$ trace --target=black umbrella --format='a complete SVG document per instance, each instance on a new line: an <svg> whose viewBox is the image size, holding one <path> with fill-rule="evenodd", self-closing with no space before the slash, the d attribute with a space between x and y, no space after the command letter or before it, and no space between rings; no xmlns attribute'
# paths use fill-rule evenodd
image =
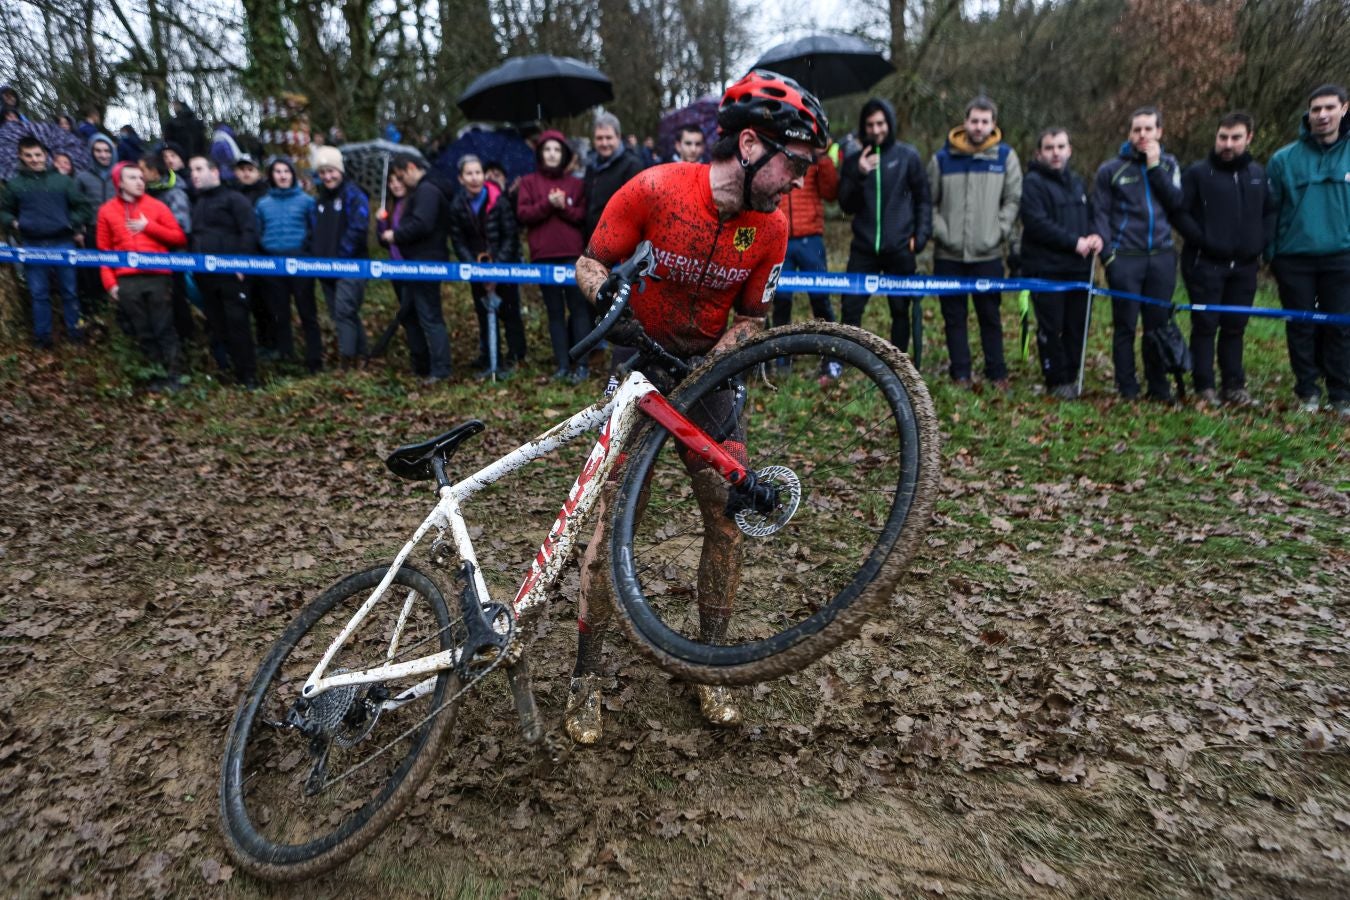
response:
<svg viewBox="0 0 1350 900"><path fill-rule="evenodd" d="M755 62L753 68L770 70L794 79L822 99L836 97L865 91L895 70L893 65L867 41L853 36L830 34L815 34L777 45L766 52Z"/></svg>
<svg viewBox="0 0 1350 900"><path fill-rule="evenodd" d="M57 152L67 154L78 171L92 169L93 162L87 143L79 134L65 131L55 124L26 122L9 122L0 127L0 180L10 180L18 170L18 143L24 137L30 135L41 141L47 149L49 157Z"/></svg>
<svg viewBox="0 0 1350 900"><path fill-rule="evenodd" d="M536 55L513 59L475 79L457 101L459 108L470 118L488 121L521 122L574 115L614 98L612 83L603 73L574 58Z"/></svg>

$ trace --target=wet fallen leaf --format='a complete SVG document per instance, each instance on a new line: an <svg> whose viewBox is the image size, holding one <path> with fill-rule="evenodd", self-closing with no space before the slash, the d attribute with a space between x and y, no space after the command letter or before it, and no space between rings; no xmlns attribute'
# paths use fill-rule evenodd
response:
<svg viewBox="0 0 1350 900"><path fill-rule="evenodd" d="M1038 884L1051 887L1062 888L1068 887L1068 881L1062 876L1045 863L1037 860L1022 860L1019 865L1022 871Z"/></svg>

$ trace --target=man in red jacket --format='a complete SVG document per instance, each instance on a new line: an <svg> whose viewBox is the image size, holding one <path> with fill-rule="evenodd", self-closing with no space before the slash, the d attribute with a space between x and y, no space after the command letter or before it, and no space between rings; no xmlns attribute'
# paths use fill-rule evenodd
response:
<svg viewBox="0 0 1350 900"><path fill-rule="evenodd" d="M823 238L824 224L824 201L835 201L838 195L839 172L829 154L822 154L807 172L802 186L794 189L780 200L779 209L788 217L789 237L783 271L827 272L826 251ZM792 318L793 294L779 289L773 300L772 323L775 327L788 324ZM830 295L813 293L809 295L813 315L828 322L835 322ZM822 385L837 378L842 369L839 363L831 360L823 364L821 375ZM780 364L787 364L787 359L779 359Z"/></svg>
<svg viewBox="0 0 1350 900"><path fill-rule="evenodd" d="M103 283L113 301L125 311L142 350L152 362L162 365L168 376L151 381L150 391L179 389L179 344L173 321L170 272L159 269L143 269L133 263L132 267L118 268L103 267L101 271ZM164 253L187 243L184 232L166 205L147 195L144 175L135 163L123 162L113 168L111 178L118 195L105 203L98 211L96 235L99 250L147 253Z"/></svg>

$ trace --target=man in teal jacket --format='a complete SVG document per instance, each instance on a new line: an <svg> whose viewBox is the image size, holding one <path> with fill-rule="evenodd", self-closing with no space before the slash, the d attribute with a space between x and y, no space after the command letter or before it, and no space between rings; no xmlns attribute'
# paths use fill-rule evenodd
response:
<svg viewBox="0 0 1350 900"><path fill-rule="evenodd" d="M1270 199L1277 211L1274 240L1268 250L1283 305L1286 309L1350 315L1350 121L1347 117L1347 93L1344 87L1327 83L1312 91L1298 140L1278 150L1267 167ZM1286 326L1288 350L1295 381L1295 391L1305 411L1316 412L1321 406L1320 378L1325 380L1329 402L1341 417L1350 419L1350 327L1289 321Z"/></svg>

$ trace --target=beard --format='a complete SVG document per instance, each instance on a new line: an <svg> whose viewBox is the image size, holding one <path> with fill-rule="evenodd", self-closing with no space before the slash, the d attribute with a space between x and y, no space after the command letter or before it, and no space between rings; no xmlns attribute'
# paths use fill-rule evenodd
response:
<svg viewBox="0 0 1350 900"><path fill-rule="evenodd" d="M772 213L778 209L779 202L785 191L781 189L770 192L759 187L757 183L752 183L750 208L754 211L762 213Z"/></svg>

